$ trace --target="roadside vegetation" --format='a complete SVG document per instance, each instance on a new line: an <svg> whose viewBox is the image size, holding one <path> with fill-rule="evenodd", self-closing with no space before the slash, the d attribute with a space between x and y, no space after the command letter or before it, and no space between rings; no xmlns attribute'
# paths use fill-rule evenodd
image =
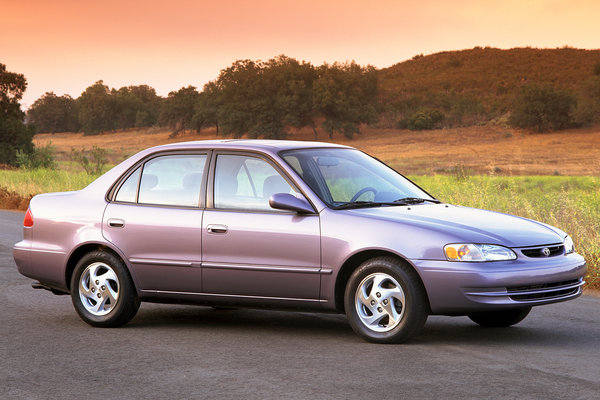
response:
<svg viewBox="0 0 600 400"><path fill-rule="evenodd" d="M61 163L60 168L54 169L40 168L32 170L19 169L9 170L0 170L0 188L23 197L29 198L36 194L53 192L79 190L87 185L100 175L90 175L73 163ZM0 203L0 209L5 208Z"/></svg>

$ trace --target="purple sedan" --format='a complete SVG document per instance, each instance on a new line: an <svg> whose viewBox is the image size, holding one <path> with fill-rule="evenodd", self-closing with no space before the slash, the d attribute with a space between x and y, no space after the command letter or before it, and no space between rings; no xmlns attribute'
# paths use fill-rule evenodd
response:
<svg viewBox="0 0 600 400"><path fill-rule="evenodd" d="M20 273L37 281L32 286L70 295L76 311L85 322L101 328L123 325L134 317L142 301L188 303L215 306L273 307L345 313L354 331L369 342L400 343L419 332L429 315L465 315L481 326L506 327L522 321L533 307L579 297L587 267L583 258L574 252L573 242L565 232L542 223L500 213L445 204L381 162L348 146L311 142L244 140L224 140L170 144L145 150L118 165L81 191L38 195L33 198L24 220L24 240L14 245L14 257Z"/></svg>

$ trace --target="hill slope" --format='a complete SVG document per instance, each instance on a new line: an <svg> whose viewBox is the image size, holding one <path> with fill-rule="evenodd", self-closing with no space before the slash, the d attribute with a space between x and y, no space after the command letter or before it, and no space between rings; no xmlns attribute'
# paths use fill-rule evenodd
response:
<svg viewBox="0 0 600 400"><path fill-rule="evenodd" d="M586 50L570 48L550 49L518 48L507 50L477 47L469 50L443 52L425 56L416 56L409 60L378 71L381 96L391 109L402 114L423 107L437 108L447 113L454 111L460 114L483 114L489 119L507 112L511 103L522 87L531 83L547 83L559 88L573 92L577 91L581 84L595 74L600 74L600 50Z"/></svg>

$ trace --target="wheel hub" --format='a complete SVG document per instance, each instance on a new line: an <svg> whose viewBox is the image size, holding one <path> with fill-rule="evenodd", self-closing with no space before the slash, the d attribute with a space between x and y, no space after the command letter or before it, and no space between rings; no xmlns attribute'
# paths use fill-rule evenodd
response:
<svg viewBox="0 0 600 400"><path fill-rule="evenodd" d="M83 305L87 311L96 316L102 316L111 312L116 305L119 295L119 281L115 272L108 264L97 262L89 265L81 275L79 282L79 296Z"/></svg>
<svg viewBox="0 0 600 400"><path fill-rule="evenodd" d="M404 315L405 295L400 285L396 279L385 273L373 273L364 278L358 286L355 297L355 304L356 310L361 321L367 328L377 332L387 332L395 328L400 322Z"/></svg>

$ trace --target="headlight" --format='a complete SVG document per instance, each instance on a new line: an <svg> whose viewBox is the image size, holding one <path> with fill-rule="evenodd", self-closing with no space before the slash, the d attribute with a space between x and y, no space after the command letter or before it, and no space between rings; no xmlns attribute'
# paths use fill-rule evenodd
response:
<svg viewBox="0 0 600 400"><path fill-rule="evenodd" d="M567 235L564 240L564 246L565 254L569 254L574 252L574 245L573 241L569 235Z"/></svg>
<svg viewBox="0 0 600 400"><path fill-rule="evenodd" d="M475 262L513 260L517 258L516 254L510 249L502 246L485 244L449 244L444 247L444 253L449 261Z"/></svg>

